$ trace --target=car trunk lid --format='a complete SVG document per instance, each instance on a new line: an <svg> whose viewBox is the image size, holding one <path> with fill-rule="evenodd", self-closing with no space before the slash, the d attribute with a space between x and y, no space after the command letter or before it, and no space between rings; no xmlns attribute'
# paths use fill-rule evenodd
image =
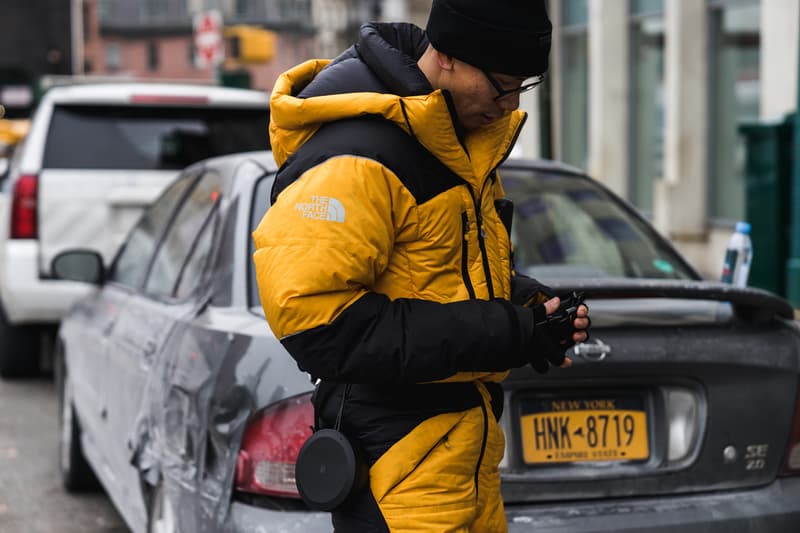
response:
<svg viewBox="0 0 800 533"><path fill-rule="evenodd" d="M781 469L792 423L800 347L796 331L782 322L791 312L784 301L766 292L702 282L596 282L579 287L562 285L558 291L578 288L586 292L592 320L591 341L572 349L573 368L552 370L546 377L535 374L531 368L516 369L506 381L506 410L502 421L507 432L507 453L504 462L504 494L508 503L704 491L763 485L773 480Z"/></svg>

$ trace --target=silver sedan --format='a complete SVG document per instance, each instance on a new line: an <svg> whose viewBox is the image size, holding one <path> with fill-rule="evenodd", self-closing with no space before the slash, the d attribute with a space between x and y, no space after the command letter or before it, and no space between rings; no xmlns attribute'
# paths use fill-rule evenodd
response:
<svg viewBox="0 0 800 533"><path fill-rule="evenodd" d="M582 291L593 319L591 340L570 349L575 365L541 376L529 368L515 369L505 383L503 490L510 530L546 532L677 531L800 531L800 400L798 394L800 331L786 302L767 292L707 282L631 207L582 173L550 162L508 161L501 170L507 194L514 203L515 220L510 226L517 271L545 282L559 292ZM71 491L102 485L133 531L330 532L330 516L309 510L299 497L294 480L294 462L312 427L311 383L271 333L261 310L253 269L251 232L266 210L276 167L269 152L215 158L189 167L145 213L109 266L91 250L70 250L53 259L55 275L97 287L64 318L58 334L56 372L61 408L60 449L64 486Z"/></svg>

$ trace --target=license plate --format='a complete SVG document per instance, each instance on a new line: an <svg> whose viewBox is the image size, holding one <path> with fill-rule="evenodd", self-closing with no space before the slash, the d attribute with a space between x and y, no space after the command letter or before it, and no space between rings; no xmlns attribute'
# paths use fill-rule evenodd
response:
<svg viewBox="0 0 800 533"><path fill-rule="evenodd" d="M520 403L520 418L523 458L527 464L582 462L600 462L642 460L649 458L649 446L647 416L642 396L602 395L591 396L543 397L523 399Z"/></svg>

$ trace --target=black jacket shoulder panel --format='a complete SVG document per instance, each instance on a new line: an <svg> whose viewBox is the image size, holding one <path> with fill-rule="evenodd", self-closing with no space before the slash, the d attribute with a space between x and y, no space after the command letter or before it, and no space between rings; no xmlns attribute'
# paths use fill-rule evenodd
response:
<svg viewBox="0 0 800 533"><path fill-rule="evenodd" d="M298 97L303 98L360 92L376 92L383 93L387 92L387 88L367 65L361 61L353 46L325 68L316 76L314 80L299 93Z"/></svg>
<svg viewBox="0 0 800 533"><path fill-rule="evenodd" d="M323 125L309 140L287 159L278 172L271 195L273 204L280 193L306 171L332 157L343 155L350 155L370 158L382 164L398 176L420 205L442 192L465 182L424 148L416 139L391 122L380 116L362 116ZM297 95L302 99L316 96L362 92L388 93L403 96L429 93L433 89L416 63L428 46L428 39L421 29L411 24L388 24L368 23L361 27L358 43L342 53L329 64Z"/></svg>
<svg viewBox="0 0 800 533"><path fill-rule="evenodd" d="M361 27L358 42L343 52L322 70L316 78L297 95L302 98L317 96L358 92L371 92L388 93L404 96L427 94L434 90L416 63L427 47L429 42L423 30L411 24L388 24L368 23Z"/></svg>
<svg viewBox="0 0 800 533"><path fill-rule="evenodd" d="M277 174L271 194L271 200L273 204L281 192L308 170L335 156L348 155L368 158L377 161L394 173L414 197L419 206L450 188L465 184L464 180L431 154L415 139L391 122L379 116L366 116L329 123L322 126L317 133L286 161Z"/></svg>
<svg viewBox="0 0 800 533"><path fill-rule="evenodd" d="M429 43L424 31L412 24L384 24L368 23L361 26L359 39L355 47L361 58L377 76L393 95L406 96L427 94L433 91L432 86L417 64Z"/></svg>

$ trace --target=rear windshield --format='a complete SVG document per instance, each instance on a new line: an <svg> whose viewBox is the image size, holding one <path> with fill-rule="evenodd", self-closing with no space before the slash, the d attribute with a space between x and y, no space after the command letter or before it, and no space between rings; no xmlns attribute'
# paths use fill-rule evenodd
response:
<svg viewBox="0 0 800 533"><path fill-rule="evenodd" d="M171 108L142 106L57 106L54 110L45 148L43 167L55 169L105 169L170 170L181 169L201 159L237 152L268 149L268 111L253 109L190 107Z"/></svg>
<svg viewBox="0 0 800 533"><path fill-rule="evenodd" d="M633 211L589 179L578 176L511 168L500 170L506 195L514 202L514 217L512 227L512 240L515 246L514 258L517 270L546 282L561 279L601 278L614 277L668 279L695 279L690 268L647 222L635 215Z"/></svg>

